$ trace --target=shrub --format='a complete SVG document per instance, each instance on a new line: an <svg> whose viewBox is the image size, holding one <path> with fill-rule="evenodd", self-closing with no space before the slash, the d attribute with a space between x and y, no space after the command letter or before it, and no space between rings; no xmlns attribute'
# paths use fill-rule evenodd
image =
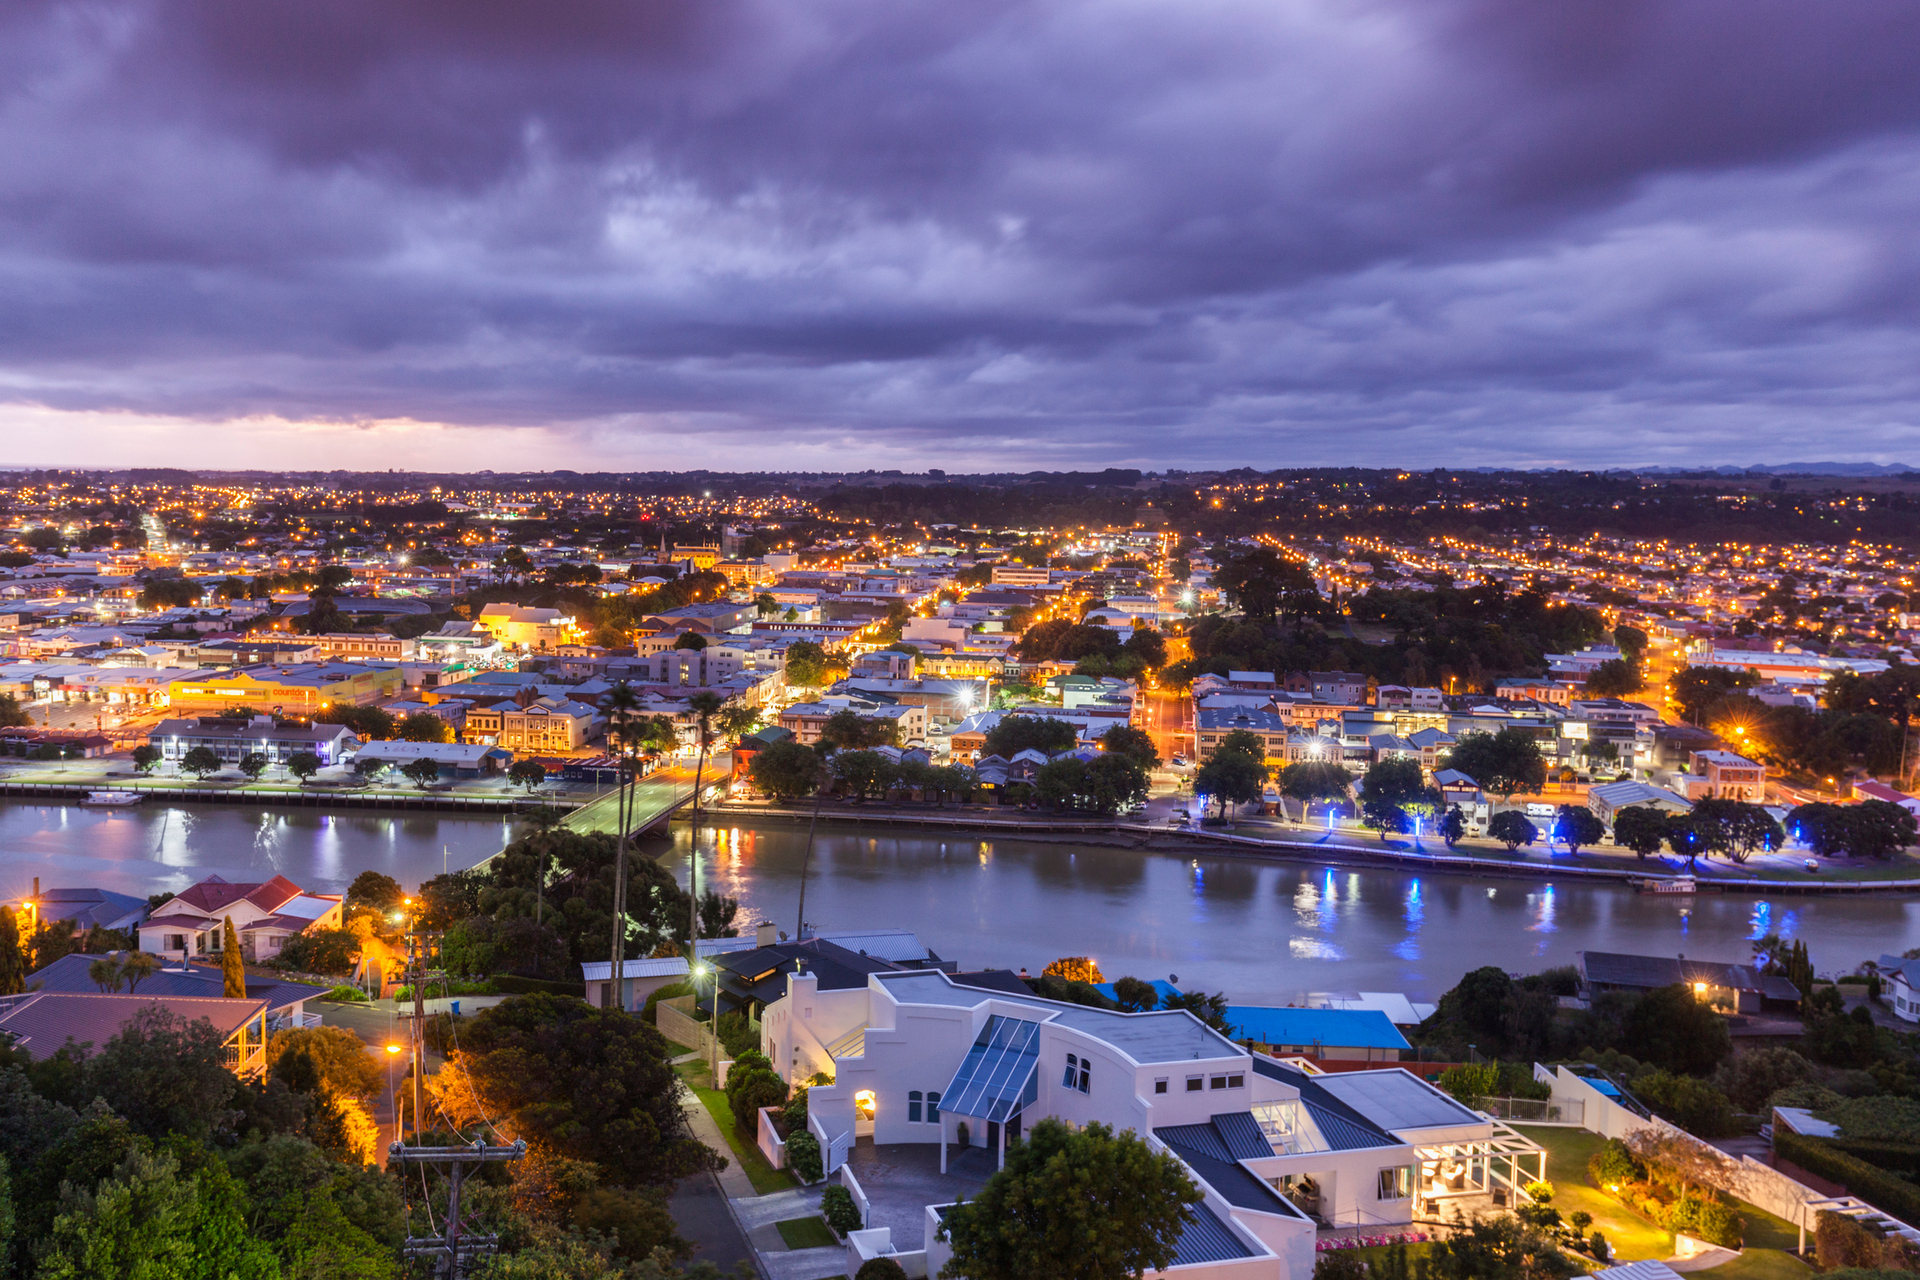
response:
<svg viewBox="0 0 1920 1280"><path fill-rule="evenodd" d="M823 1189L821 1208L828 1225L843 1238L851 1231L860 1229L863 1225L862 1217L849 1189L839 1184L832 1184Z"/></svg>
<svg viewBox="0 0 1920 1280"><path fill-rule="evenodd" d="M787 1100L787 1088L758 1053L748 1053L736 1061L729 1072L725 1090L738 1132L744 1140L752 1141L758 1135L758 1112L764 1107L778 1107Z"/></svg>
<svg viewBox="0 0 1920 1280"><path fill-rule="evenodd" d="M1727 1136L1739 1131L1727 1096L1715 1087L1693 1077L1674 1074L1662 1069L1655 1069L1636 1076L1632 1082L1633 1091L1660 1115L1699 1137L1710 1138Z"/></svg>
<svg viewBox="0 0 1920 1280"><path fill-rule="evenodd" d="M1821 1270L1828 1271L1838 1268L1878 1268L1882 1260L1880 1239L1851 1216L1823 1210L1816 1214L1815 1239L1816 1256Z"/></svg>
<svg viewBox="0 0 1920 1280"><path fill-rule="evenodd" d="M807 1089L803 1087L794 1088L782 1114L782 1119L788 1133L804 1131L808 1123L808 1114Z"/></svg>
<svg viewBox="0 0 1920 1280"><path fill-rule="evenodd" d="M1621 1139L1612 1138L1589 1161L1588 1171L1591 1179L1596 1185L1603 1188L1644 1179L1646 1170Z"/></svg>
<svg viewBox="0 0 1920 1280"><path fill-rule="evenodd" d="M822 1158L818 1140L808 1130L795 1133L787 1139L787 1152L789 1168L805 1183L817 1182L823 1174Z"/></svg>
<svg viewBox="0 0 1920 1280"><path fill-rule="evenodd" d="M1604 1263L1610 1259L1610 1247L1603 1233L1596 1231L1590 1236L1589 1245L1593 1258Z"/></svg>
<svg viewBox="0 0 1920 1280"><path fill-rule="evenodd" d="M1550 1203L1554 1195L1554 1189L1551 1182L1541 1180L1527 1183L1523 1188L1526 1195L1536 1203L1544 1205Z"/></svg>
<svg viewBox="0 0 1920 1280"><path fill-rule="evenodd" d="M737 1060L747 1053L758 1051L760 1047L759 1037L752 1029L745 1012L737 1012L720 1015L715 1024L715 1034L729 1057Z"/></svg>
<svg viewBox="0 0 1920 1280"><path fill-rule="evenodd" d="M1568 1221L1575 1231L1584 1235L1593 1220L1591 1215L1584 1211L1575 1211L1568 1215Z"/></svg>
<svg viewBox="0 0 1920 1280"><path fill-rule="evenodd" d="M1366 1264L1350 1250L1332 1250L1320 1254L1314 1267L1313 1280L1367 1280L1368 1273Z"/></svg>
<svg viewBox="0 0 1920 1280"><path fill-rule="evenodd" d="M333 987L319 998L332 1001L352 1003L369 1003L369 997L364 991L355 986L343 984Z"/></svg>
<svg viewBox="0 0 1920 1280"><path fill-rule="evenodd" d="M1663 1216L1661 1224L1671 1231L1692 1236L1726 1248L1738 1249L1742 1246L1744 1222L1731 1206L1714 1199L1687 1198L1675 1202Z"/></svg>
<svg viewBox="0 0 1920 1280"><path fill-rule="evenodd" d="M575 996L584 999L586 995L585 981L568 981L548 980L508 974L495 974L489 980L496 993L519 995L542 993Z"/></svg>
<svg viewBox="0 0 1920 1280"><path fill-rule="evenodd" d="M854 1280L907 1280L905 1271L897 1261L888 1257L877 1257L864 1262L854 1276Z"/></svg>
<svg viewBox="0 0 1920 1280"><path fill-rule="evenodd" d="M1824 1140L1776 1130L1775 1151L1777 1156L1813 1174L1845 1185L1849 1192L1891 1216L1910 1222L1920 1218L1920 1190L1914 1184L1836 1148Z"/></svg>
<svg viewBox="0 0 1920 1280"><path fill-rule="evenodd" d="M349 973L360 950L360 941L351 931L343 929L311 929L286 939L278 958L287 966L308 972L335 976Z"/></svg>

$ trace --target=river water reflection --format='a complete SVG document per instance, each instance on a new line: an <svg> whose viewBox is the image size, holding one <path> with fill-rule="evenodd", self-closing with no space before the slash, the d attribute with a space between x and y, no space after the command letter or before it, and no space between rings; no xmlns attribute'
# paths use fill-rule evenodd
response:
<svg viewBox="0 0 1920 1280"><path fill-rule="evenodd" d="M808 920L820 929L902 926L962 965L1040 968L1059 955L1094 955L1108 976L1179 977L1183 986L1228 992L1239 1002L1283 1001L1306 991L1380 990L1433 999L1467 970L1487 963L1522 972L1572 962L1580 949L1744 960L1749 939L1771 932L1805 939L1820 970L1851 969L1859 960L1920 946L1920 903L1909 897L1774 898L1711 894L1689 901L1567 881L1496 880L1022 842L915 835L895 838L822 830L808 885ZM45 886L90 885L138 894L179 888L215 872L233 880L259 880L278 873L319 892L338 892L361 870L375 868L411 887L442 869L466 867L499 850L515 828L497 818L191 806L98 810L56 805L0 804L0 894L20 895L37 875ZM701 882L742 900L741 922L767 917L789 932L795 925L804 829L705 828L701 838ZM667 863L685 884L688 832L680 826Z"/></svg>

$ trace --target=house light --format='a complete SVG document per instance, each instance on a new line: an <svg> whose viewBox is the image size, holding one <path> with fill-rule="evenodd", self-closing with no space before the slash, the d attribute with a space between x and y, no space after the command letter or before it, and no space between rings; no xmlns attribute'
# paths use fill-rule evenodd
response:
<svg viewBox="0 0 1920 1280"><path fill-rule="evenodd" d="M1703 982L1697 982L1693 984L1693 990L1696 997L1705 997L1707 990L1707 984Z"/></svg>

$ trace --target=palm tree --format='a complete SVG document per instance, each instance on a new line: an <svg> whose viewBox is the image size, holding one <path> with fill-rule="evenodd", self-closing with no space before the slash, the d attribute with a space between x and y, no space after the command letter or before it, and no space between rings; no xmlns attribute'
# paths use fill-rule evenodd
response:
<svg viewBox="0 0 1920 1280"><path fill-rule="evenodd" d="M118 958L106 956L89 963L88 976L99 988L104 993L113 993L117 991L123 979L122 967Z"/></svg>
<svg viewBox="0 0 1920 1280"><path fill-rule="evenodd" d="M549 852L548 847L548 838L553 831L562 825L565 814L558 808L551 805L543 805L528 814L530 824L534 829L534 841L537 854L536 887L536 925L541 924L543 916L543 897Z"/></svg>
<svg viewBox="0 0 1920 1280"><path fill-rule="evenodd" d="M690 922L689 961L690 971L697 954L697 940L699 936L697 869L700 792L703 784L704 763L711 741L714 718L726 704L719 694L704 690L689 698L689 709L697 720L697 755L696 778L693 791L689 862Z"/></svg>
<svg viewBox="0 0 1920 1280"><path fill-rule="evenodd" d="M804 927L804 900L817 821L829 780L829 761L838 749L858 749L885 744L893 735L892 727L886 723L862 719L849 711L836 714L828 719L815 746L821 760L814 807L810 819L807 841L804 852L795 940L802 940Z"/></svg>
<svg viewBox="0 0 1920 1280"><path fill-rule="evenodd" d="M620 739L619 791L616 798L616 856L609 998L612 1007L624 1007L624 945L627 921L625 906L626 892L626 840L630 818L632 770L628 767L631 751L631 733L638 715L639 697L624 679L609 691L606 703L611 731Z"/></svg>

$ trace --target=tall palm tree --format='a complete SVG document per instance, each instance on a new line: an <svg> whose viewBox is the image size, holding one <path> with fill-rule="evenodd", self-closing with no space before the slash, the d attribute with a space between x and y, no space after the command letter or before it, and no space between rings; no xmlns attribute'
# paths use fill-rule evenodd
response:
<svg viewBox="0 0 1920 1280"><path fill-rule="evenodd" d="M626 842L630 818L632 770L628 767L632 750L631 737L640 706L639 697L624 679L609 691L606 702L611 732L620 739L619 790L616 797L617 836L609 997L610 1007L624 1008L624 947L626 928Z"/></svg>
<svg viewBox="0 0 1920 1280"><path fill-rule="evenodd" d="M804 900L817 821L830 779L831 756L840 749L862 749L889 743L896 734L890 723L865 719L849 710L837 713L828 719L815 746L820 758L813 809L804 852L799 894L799 911L794 940L802 940L804 927Z"/></svg>
<svg viewBox="0 0 1920 1280"><path fill-rule="evenodd" d="M703 690L689 698L689 709L697 719L697 763L692 805L689 863L690 922L689 961L690 970L697 955L698 923L698 905L697 868L700 794L703 783L704 762L711 743L714 717L725 707L725 701L719 694Z"/></svg>

